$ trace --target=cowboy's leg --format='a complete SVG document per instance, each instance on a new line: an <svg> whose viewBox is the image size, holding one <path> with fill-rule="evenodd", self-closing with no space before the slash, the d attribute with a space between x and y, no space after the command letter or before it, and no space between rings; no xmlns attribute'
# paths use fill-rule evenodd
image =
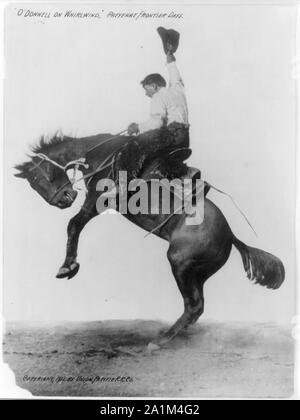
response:
<svg viewBox="0 0 300 420"><path fill-rule="evenodd" d="M168 131L170 136L174 139L174 146L177 147L189 147L189 127L186 125L180 123L174 122L172 122L167 128Z"/></svg>
<svg viewBox="0 0 300 420"><path fill-rule="evenodd" d="M163 128L164 129L151 130L140 135L134 140L132 140L125 144L117 155L115 161L114 170L116 178L118 179L118 175L120 171L127 171L127 178L128 182L137 177L140 173L144 165L145 161L170 148L175 145L174 139L167 129Z"/></svg>

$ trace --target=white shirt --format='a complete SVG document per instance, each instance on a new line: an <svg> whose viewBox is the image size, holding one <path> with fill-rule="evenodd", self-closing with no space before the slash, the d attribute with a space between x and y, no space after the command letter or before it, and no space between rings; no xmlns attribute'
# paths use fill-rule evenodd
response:
<svg viewBox="0 0 300 420"><path fill-rule="evenodd" d="M139 125L140 134L149 130L161 128L166 122L167 126L173 122L188 124L188 110L183 81L182 80L175 61L166 65L169 73L169 88L164 87L160 88L158 92L155 93L151 99L150 114L150 119Z"/></svg>

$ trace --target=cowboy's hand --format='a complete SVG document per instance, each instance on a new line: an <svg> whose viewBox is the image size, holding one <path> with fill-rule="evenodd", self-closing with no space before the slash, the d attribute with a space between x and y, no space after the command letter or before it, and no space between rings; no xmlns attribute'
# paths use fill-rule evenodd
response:
<svg viewBox="0 0 300 420"><path fill-rule="evenodd" d="M128 126L127 133L128 131L128 135L138 134L139 132L139 127L137 123L132 123Z"/></svg>
<svg viewBox="0 0 300 420"><path fill-rule="evenodd" d="M167 58L167 63L170 63L176 61L176 59L174 55L171 51L168 51L167 56L166 54Z"/></svg>

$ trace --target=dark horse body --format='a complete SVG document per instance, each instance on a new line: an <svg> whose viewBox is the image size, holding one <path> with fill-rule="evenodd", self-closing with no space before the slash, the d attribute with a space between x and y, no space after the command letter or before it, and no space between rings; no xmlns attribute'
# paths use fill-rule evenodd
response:
<svg viewBox="0 0 300 420"><path fill-rule="evenodd" d="M276 257L264 251L247 246L234 236L223 214L213 202L205 197L204 210L204 221L200 225L188 226L185 222L186 214L176 214L171 218L155 234L170 243L167 255L171 268L184 302L184 312L176 322L162 337L157 340L157 344L161 345L173 338L180 330L197 321L204 309L203 287L206 280L219 270L226 262L234 245L241 254L245 270L249 279L255 282L272 289L278 288L284 280L284 268L282 262ZM97 169L101 163L114 151L123 145L129 137L120 136L107 141L112 135L105 134L75 140L69 137L54 138L48 142L42 140L38 146L32 150L36 153L42 153L63 167L69 162L84 157L89 165L89 169L83 169L83 174L87 175ZM69 207L74 201L76 194L63 170L56 168L48 161L41 161L41 157L35 156L31 161L16 167L20 172L16 176L25 178L30 182L31 186L51 204L61 208ZM107 168L91 177L86 179L87 192L85 201L80 211L69 221L67 247L65 260L57 275L60 278L66 277L71 278L78 272L77 251L80 232L90 220L99 214L96 208L96 201L101 193L96 190L96 185L99 179L108 177L111 168ZM166 219L166 215L138 215L126 214L127 219L149 232ZM90 150L99 144L101 145L90 152Z"/></svg>

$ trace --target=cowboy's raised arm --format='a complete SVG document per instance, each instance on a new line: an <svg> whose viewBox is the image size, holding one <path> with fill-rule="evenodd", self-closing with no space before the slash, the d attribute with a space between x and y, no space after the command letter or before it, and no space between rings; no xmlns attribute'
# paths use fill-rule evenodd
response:
<svg viewBox="0 0 300 420"><path fill-rule="evenodd" d="M184 84L176 64L176 60L174 55L168 51L167 56L167 62L166 66L168 70L169 76L169 87L177 87L184 88Z"/></svg>

